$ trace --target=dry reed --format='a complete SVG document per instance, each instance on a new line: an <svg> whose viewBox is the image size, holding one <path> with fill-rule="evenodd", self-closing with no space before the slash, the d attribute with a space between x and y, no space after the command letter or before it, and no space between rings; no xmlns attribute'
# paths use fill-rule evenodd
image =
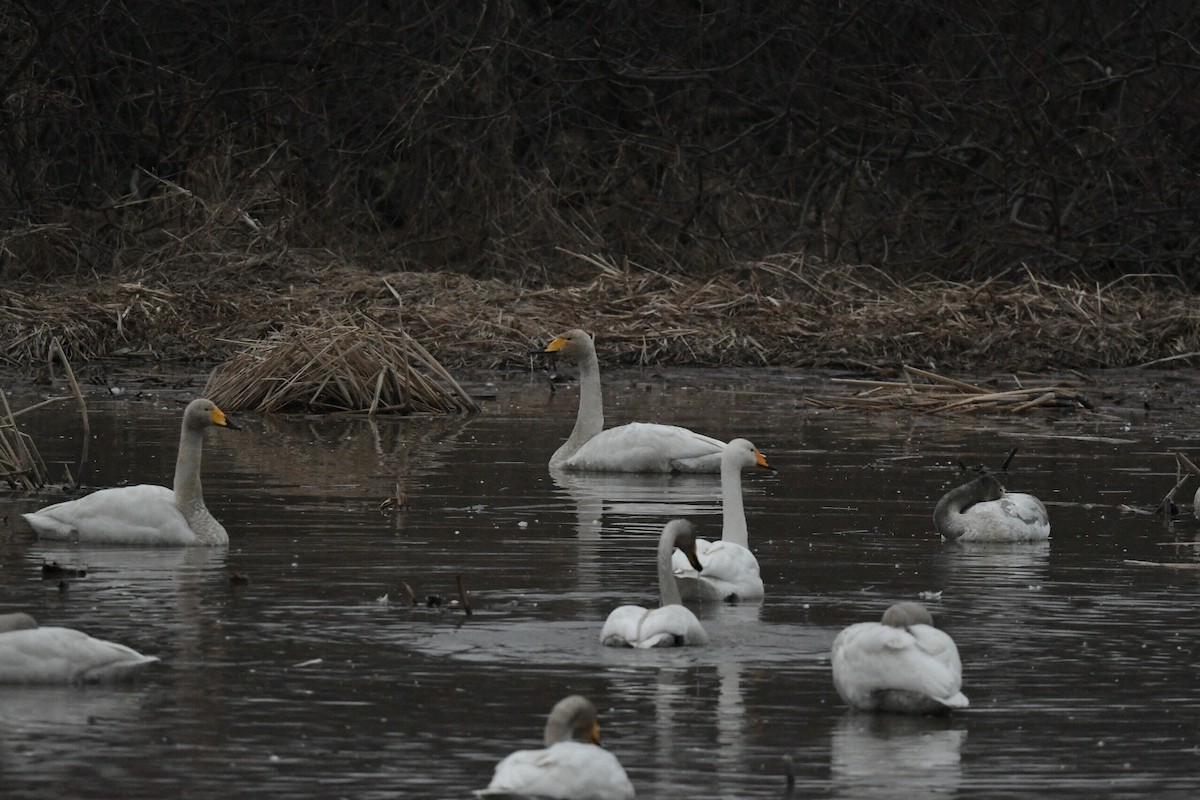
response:
<svg viewBox="0 0 1200 800"><path fill-rule="evenodd" d="M814 395L803 398L809 407L870 410L907 410L933 414L951 412L993 412L1018 413L1037 408L1066 408L1080 410L1092 410L1092 403L1073 387L1045 383L1003 391L996 391L913 367L903 366L904 380L890 381L832 378L832 383L857 390L851 395Z"/></svg>
<svg viewBox="0 0 1200 800"><path fill-rule="evenodd" d="M377 414L462 413L479 411L474 401L424 347L402 330L387 329L367 319L312 326L297 326L263 341L243 343L244 351L212 372L203 393L227 410L336 412Z"/></svg>

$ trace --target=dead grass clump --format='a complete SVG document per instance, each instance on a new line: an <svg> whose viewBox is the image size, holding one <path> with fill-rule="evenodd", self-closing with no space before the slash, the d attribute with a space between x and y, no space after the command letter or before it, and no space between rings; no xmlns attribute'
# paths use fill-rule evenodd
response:
<svg viewBox="0 0 1200 800"><path fill-rule="evenodd" d="M1033 386L997 391L909 366L904 366L904 381L883 381L833 378L831 382L857 389L852 395L813 395L804 398L804 404L811 407L870 410L908 410L931 414L953 412L997 412L1014 414L1040 408L1065 408L1077 410L1092 410L1092 403L1074 388L1065 385L1041 383Z"/></svg>
<svg viewBox="0 0 1200 800"><path fill-rule="evenodd" d="M212 372L203 393L228 410L287 411L406 414L419 413L469 413L478 411L478 406L428 351L404 331L388 329L366 318L350 322L297 326L264 341L244 343L244 351Z"/></svg>
<svg viewBox="0 0 1200 800"><path fill-rule="evenodd" d="M43 488L48 482L47 469L31 437L18 430L15 423L14 416L4 392L0 392L0 401L3 413L0 417L0 478L12 489L31 490Z"/></svg>

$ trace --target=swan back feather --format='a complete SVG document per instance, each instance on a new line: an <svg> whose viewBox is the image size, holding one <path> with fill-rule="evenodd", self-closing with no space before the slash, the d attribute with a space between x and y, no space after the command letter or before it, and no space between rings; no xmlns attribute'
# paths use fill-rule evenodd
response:
<svg viewBox="0 0 1200 800"><path fill-rule="evenodd" d="M836 636L831 652L834 684L839 694L848 705L861 710L912 713L940 713L955 708L965 708L970 704L961 691L961 663L956 646L949 635L933 626L932 618L919 603L907 603L889 609L881 623L867 622L850 625Z"/></svg>
<svg viewBox="0 0 1200 800"><path fill-rule="evenodd" d="M159 661L157 657L143 655L126 646L92 637L78 630L60 627L28 627L0 633L0 683L35 684L62 684L107 682L125 679L152 663Z"/></svg>

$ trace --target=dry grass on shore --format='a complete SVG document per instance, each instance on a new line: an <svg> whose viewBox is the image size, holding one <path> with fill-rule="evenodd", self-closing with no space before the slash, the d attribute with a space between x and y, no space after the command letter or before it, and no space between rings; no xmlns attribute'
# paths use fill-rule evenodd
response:
<svg viewBox="0 0 1200 800"><path fill-rule="evenodd" d="M893 374L904 363L950 375L981 369L1043 370L1126 366L1171 361L1183 364L1200 355L1200 301L1171 282L1141 275L1103 285L1051 282L1023 271L972 284L925 276L901 282L871 267L826 264L794 255L739 265L717 279L697 281L638 268L619 268L595 256L575 255L591 278L568 286L532 288L444 273L384 272L353 266L322 253L289 253L271 265L228 258L207 268L158 273L141 272L106 281L13 284L0 290L0 357L16 368L40 362L56 336L73 362L132 353L166 359L193 359L211 363L231 357L244 343L262 341L285 328L356 316L394 327L399 298L404 330L447 368L527 365L527 351L569 326L596 331L601 359L610 364L843 367Z"/></svg>

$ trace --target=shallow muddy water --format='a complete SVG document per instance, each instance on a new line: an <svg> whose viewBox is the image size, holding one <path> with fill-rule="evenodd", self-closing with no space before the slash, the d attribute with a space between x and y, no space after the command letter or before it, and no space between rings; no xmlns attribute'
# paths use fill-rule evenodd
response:
<svg viewBox="0 0 1200 800"><path fill-rule="evenodd" d="M720 536L720 504L717 477L552 475L545 463L574 423L575 391L548 392L544 380L516 377L474 389L494 396L476 418L383 420L238 416L245 430L207 433L203 482L209 507L231 532L229 549L93 548L37 541L18 516L45 499L0 497L0 611L27 609L43 623L77 627L164 659L134 684L108 688L0 688L0 783L4 797L457 798L486 785L496 762L513 749L539 746L545 715L561 696L579 691L597 702L606 746L621 759L642 798L784 797L784 756L794 759L795 797L1185 797L1200 791L1199 524L1189 516L1172 524L1121 510L1121 503L1154 504L1174 483L1172 452L1199 440L1190 386L1162 411L1103 406L1104 414L956 418L805 410L797 400L811 384L787 373L614 374L606 380L607 421L670 420L725 438L750 437L779 471L744 478L748 523L768 591L763 603L701 610L710 646L653 652L618 651L598 645L601 621L616 604L655 601L654 548L663 522L688 515L705 535ZM920 595L959 645L971 709L944 719L876 717L848 712L833 690L827 650L838 630ZM1038 493L1050 509L1054 533L1049 544L972 547L942 543L931 526L932 505L957 480L956 461L998 465L1012 446L1020 446L1008 485ZM92 485L170 481L181 409L174 394L92 401ZM38 410L22 422L49 462L76 459L80 434L73 408ZM48 560L88 568L65 588L40 576ZM459 608L456 575L469 589L473 615ZM399 489L408 502L401 512L380 509Z"/></svg>

